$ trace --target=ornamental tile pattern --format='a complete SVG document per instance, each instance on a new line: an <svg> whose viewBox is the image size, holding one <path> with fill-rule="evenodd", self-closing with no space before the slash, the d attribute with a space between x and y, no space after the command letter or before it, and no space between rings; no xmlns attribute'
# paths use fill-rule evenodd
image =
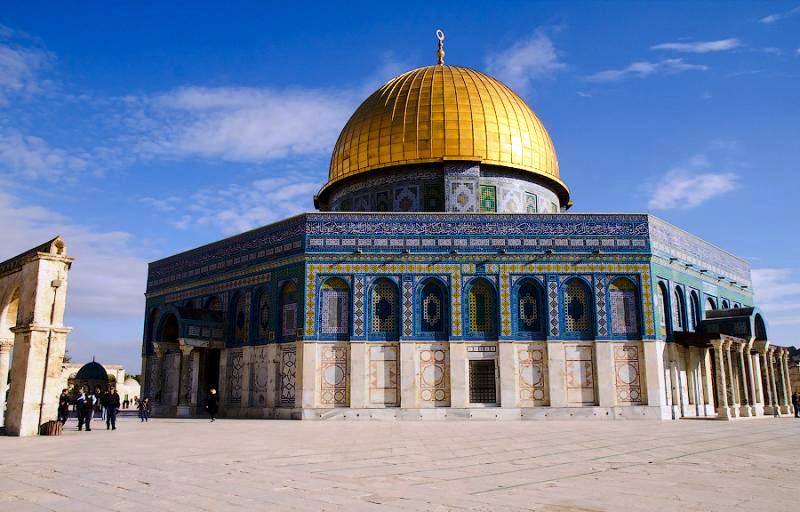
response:
<svg viewBox="0 0 800 512"><path fill-rule="evenodd" d="M501 321L501 331L503 336L509 336L512 334L511 319L511 305L510 278L508 273L505 272L500 274L500 287Z"/></svg>
<svg viewBox="0 0 800 512"><path fill-rule="evenodd" d="M357 276L354 280L354 336L364 336L364 318L365 278L362 276ZM312 315L310 330L313 335L313 316Z"/></svg>
<svg viewBox="0 0 800 512"><path fill-rule="evenodd" d="M641 362L640 358L641 350L641 343L635 342L629 343L615 343L613 347L615 371L615 382L617 394L616 398L619 403L630 404L638 404L642 403L641 375L640 374Z"/></svg>
<svg viewBox="0 0 800 512"><path fill-rule="evenodd" d="M296 373L297 369L296 360L296 345L292 344L281 345L280 387L280 406L295 407L296 385Z"/></svg>
<svg viewBox="0 0 800 512"><path fill-rule="evenodd" d="M403 277L403 288L402 292L403 296L402 312L403 334L405 336L413 336L413 283L411 277L413 277L408 275Z"/></svg>
<svg viewBox="0 0 800 512"><path fill-rule="evenodd" d="M606 281L604 276L600 275L595 277L595 288L596 300L595 300L597 324L597 332L598 336L608 336L608 330L607 308L606 299Z"/></svg>
<svg viewBox="0 0 800 512"><path fill-rule="evenodd" d="M559 336L560 328L559 318L558 293L558 283L554 275L548 282L548 303L549 309L550 327L549 331L550 335L555 337Z"/></svg>
<svg viewBox="0 0 800 512"><path fill-rule="evenodd" d="M320 355L321 365L319 374L320 382L320 403L324 406L345 407L349 406L349 344L325 344L320 346Z"/></svg>
<svg viewBox="0 0 800 512"><path fill-rule="evenodd" d="M517 349L519 364L518 368L519 398L520 406L535 405L549 405L549 399L547 385L547 346L545 342L536 342Z"/></svg>

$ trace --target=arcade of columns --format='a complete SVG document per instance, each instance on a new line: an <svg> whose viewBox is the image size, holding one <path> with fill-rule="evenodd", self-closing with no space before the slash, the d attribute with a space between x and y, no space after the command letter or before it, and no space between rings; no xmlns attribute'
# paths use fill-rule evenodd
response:
<svg viewBox="0 0 800 512"><path fill-rule="evenodd" d="M721 334L719 339L711 340L711 347L694 349L698 352L689 356L695 362L694 371L688 372L689 387L699 386L694 395L707 398L693 401L698 404L708 404L711 409L708 413L696 415L711 415L715 404L717 417L723 419L757 416L790 415L794 412L791 397L789 377L789 353L787 349L769 345L768 341L747 340ZM154 342L154 355L143 359L143 367L151 370L144 396L154 396L161 393L161 400L155 403L168 407L177 404L177 416L188 416L193 414L198 404L198 389L200 365L200 349L208 346L196 347L186 340L181 340L178 344L172 343ZM677 397L681 392L675 385L680 382L679 371L675 363L670 363L669 371L672 384L672 396ZM684 400L672 398L673 407L688 407ZM173 393L169 394L167 382L171 377L176 380ZM715 379L716 395L711 384L711 379ZM173 357L171 364L167 360L170 350ZM707 366L710 360L713 370ZM685 412L676 416L686 416Z"/></svg>
<svg viewBox="0 0 800 512"><path fill-rule="evenodd" d="M719 418L731 418L761 415L772 415L791 414L793 410L790 397L789 370L789 353L786 349L769 345L767 341L749 341L722 335L720 339L712 340L714 373L716 378L716 386L717 414Z"/></svg>

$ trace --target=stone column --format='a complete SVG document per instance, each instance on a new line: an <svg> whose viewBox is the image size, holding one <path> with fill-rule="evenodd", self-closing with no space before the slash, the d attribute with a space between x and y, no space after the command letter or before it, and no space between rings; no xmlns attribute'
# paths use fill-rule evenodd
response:
<svg viewBox="0 0 800 512"><path fill-rule="evenodd" d="M712 340L712 344L714 348L714 363L716 372L717 388L717 395L716 399L717 407L717 414L719 418L729 419L731 416L728 400L728 392L726 380L726 352L725 347L726 343L720 340Z"/></svg>
<svg viewBox="0 0 800 512"><path fill-rule="evenodd" d="M775 368L774 347L767 348L767 357L769 381L772 393L772 407L773 405L772 414L780 414L780 404L781 400L780 398L778 384L776 380Z"/></svg>
<svg viewBox="0 0 800 512"><path fill-rule="evenodd" d="M702 350L701 369L703 392L704 398L703 402L706 416L715 414L717 399L714 395L713 390L713 375L710 369L713 363L710 356L710 349L704 348Z"/></svg>
<svg viewBox="0 0 800 512"><path fill-rule="evenodd" d="M789 375L789 354L788 350L782 350L783 358L784 379L786 384L787 394L787 402L789 414L794 414L794 406L791 401L791 395L792 391L790 378Z"/></svg>
<svg viewBox="0 0 800 512"><path fill-rule="evenodd" d="M772 415L774 412L773 408L774 406L774 397L769 375L768 355L766 347L759 347L759 365L761 372L761 380L763 388L765 392L764 397L764 415Z"/></svg>
<svg viewBox="0 0 800 512"><path fill-rule="evenodd" d="M731 413L732 417L739 417L739 411L740 399L737 373L733 362L734 358L732 354L732 341L725 342L725 350L727 367L726 369L727 381L729 392L729 405L731 409Z"/></svg>
<svg viewBox="0 0 800 512"><path fill-rule="evenodd" d="M655 340L653 341L643 341L645 374L648 406L658 408L657 417L661 419L667 419L671 418L671 412L666 400L666 393L667 395L664 367L664 355L665 341ZM562 349L561 354L562 359L561 363L562 374L561 378L563 382L564 355ZM550 373L552 377L553 371L551 367Z"/></svg>
<svg viewBox="0 0 800 512"><path fill-rule="evenodd" d="M740 376L739 383L741 391L742 400L740 406L740 415L746 417L752 416L751 401L751 394L749 388L747 376L747 370L744 357L745 345L740 343L736 346L737 354L737 363L739 366L739 374Z"/></svg>
<svg viewBox="0 0 800 512"><path fill-rule="evenodd" d="M518 406L517 398L519 395L517 388L518 382L517 376L518 372L518 364L516 351L513 343L507 343L500 342L498 349L499 351L497 365L498 365L500 382L500 406L504 408L514 408Z"/></svg>
<svg viewBox="0 0 800 512"><path fill-rule="evenodd" d="M186 345L180 345L181 358L180 363L179 392L178 399L177 416L189 416L192 414L191 407L193 363L192 351L194 347Z"/></svg>
<svg viewBox="0 0 800 512"><path fill-rule="evenodd" d="M790 387L786 370L785 362L786 356L786 349L781 349L778 351L777 362L779 369L778 374L781 381L783 391L781 407L781 412L787 415L793 413L790 398L791 396Z"/></svg>
<svg viewBox="0 0 800 512"><path fill-rule="evenodd" d="M0 342L0 426L4 425L6 394L6 383L8 382L8 378L10 366L10 355L13 344L13 339L2 339Z"/></svg>
<svg viewBox="0 0 800 512"><path fill-rule="evenodd" d="M754 378L755 387L756 386L757 399L763 414L763 408L766 404L765 392L763 386L763 377L760 354L756 351L751 354Z"/></svg>

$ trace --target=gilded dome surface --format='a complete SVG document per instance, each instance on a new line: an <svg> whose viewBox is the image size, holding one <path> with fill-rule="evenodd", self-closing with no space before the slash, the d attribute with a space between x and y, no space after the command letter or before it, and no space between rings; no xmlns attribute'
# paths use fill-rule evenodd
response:
<svg viewBox="0 0 800 512"><path fill-rule="evenodd" d="M329 181L323 189L340 180L366 172L391 166L452 160L473 161L527 171L552 180L568 195L568 189L561 180L554 146L542 123L526 102L504 84L485 74L468 68L444 65L434 65L409 71L387 82L363 102L345 125L334 148L329 169Z"/></svg>

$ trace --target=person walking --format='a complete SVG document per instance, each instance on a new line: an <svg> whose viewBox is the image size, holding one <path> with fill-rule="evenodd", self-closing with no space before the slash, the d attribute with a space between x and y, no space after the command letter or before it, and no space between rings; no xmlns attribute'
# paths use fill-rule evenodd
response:
<svg viewBox="0 0 800 512"><path fill-rule="evenodd" d="M210 416L210 421L213 422L215 421L215 417L218 411L218 398L216 390L217 389L211 388L207 398L205 407Z"/></svg>
<svg viewBox="0 0 800 512"><path fill-rule="evenodd" d="M83 386L79 391L79 392L75 399L76 410L76 414L78 421L78 430L82 432L86 417L85 412L87 405L87 399L86 390Z"/></svg>
<svg viewBox="0 0 800 512"><path fill-rule="evenodd" d="M800 418L800 394L799 396L797 391L792 394L792 404L794 408L795 418Z"/></svg>
<svg viewBox="0 0 800 512"><path fill-rule="evenodd" d="M145 398L138 401L137 407L139 411L140 422L148 422L150 413L149 408L150 407L149 398Z"/></svg>
<svg viewBox="0 0 800 512"><path fill-rule="evenodd" d="M120 397L115 388L112 386L104 397L105 398L106 420L107 430L116 430L116 419L118 411L120 407Z"/></svg>
<svg viewBox="0 0 800 512"><path fill-rule="evenodd" d="M58 421L61 422L62 426L66 423L68 418L69 412L70 398L67 392L67 388L63 388L61 394L59 397L58 414Z"/></svg>
<svg viewBox="0 0 800 512"><path fill-rule="evenodd" d="M84 422L87 432L91 430L91 422L94 416L95 411L98 401L98 395L100 394L100 390L98 386L93 393L86 395L84 410Z"/></svg>

